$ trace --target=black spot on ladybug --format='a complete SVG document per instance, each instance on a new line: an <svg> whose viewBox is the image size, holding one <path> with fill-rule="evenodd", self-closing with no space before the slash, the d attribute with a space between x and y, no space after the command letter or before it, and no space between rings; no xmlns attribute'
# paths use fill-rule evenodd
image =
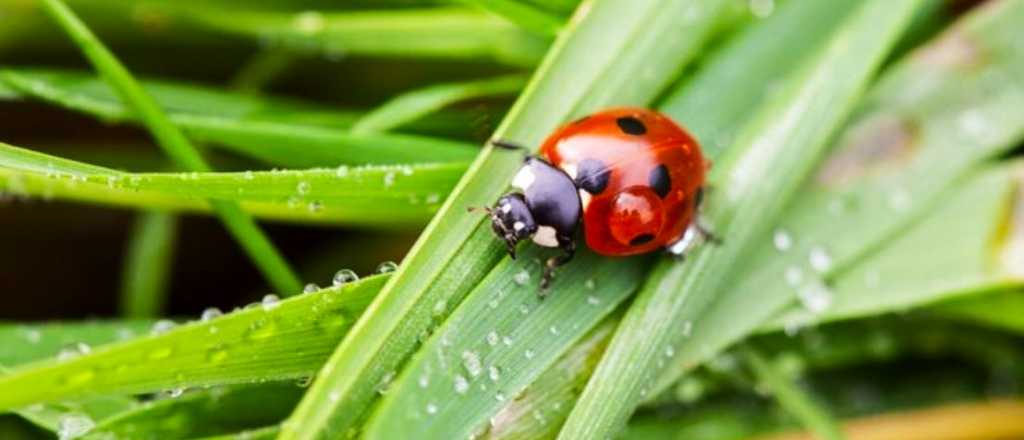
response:
<svg viewBox="0 0 1024 440"><path fill-rule="evenodd" d="M598 159L583 159L577 166L576 185L591 194L600 194L608 186L610 174L606 165Z"/></svg>
<svg viewBox="0 0 1024 440"><path fill-rule="evenodd" d="M630 242L630 246L637 246L642 245L651 241L656 237L652 234L642 234L633 238Z"/></svg>
<svg viewBox="0 0 1024 440"><path fill-rule="evenodd" d="M668 169L664 164L660 164L650 172L648 184L660 198L664 198L669 194L671 187L671 178Z"/></svg>
<svg viewBox="0 0 1024 440"><path fill-rule="evenodd" d="M646 126L637 118L630 116L616 118L616 122L619 127L624 133L632 135L644 135L647 131Z"/></svg>

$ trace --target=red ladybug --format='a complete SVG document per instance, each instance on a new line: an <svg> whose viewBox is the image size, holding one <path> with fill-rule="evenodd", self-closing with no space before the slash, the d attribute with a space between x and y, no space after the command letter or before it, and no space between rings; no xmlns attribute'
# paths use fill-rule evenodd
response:
<svg viewBox="0 0 1024 440"><path fill-rule="evenodd" d="M494 232L505 242L512 258L519 241L530 238L540 246L561 248L564 253L547 261L540 287L547 288L555 268L569 261L574 254L576 230L582 222L587 246L601 255L620 256L640 254L663 248L680 256L701 237L712 238L697 222L698 209L702 198L707 164L698 144L692 136L666 116L651 110L636 108L616 108L590 115L560 128L547 138L540 150L541 156L529 156L511 184L516 190L501 197L489 211ZM521 148L505 142L493 141L495 145L507 148Z"/></svg>

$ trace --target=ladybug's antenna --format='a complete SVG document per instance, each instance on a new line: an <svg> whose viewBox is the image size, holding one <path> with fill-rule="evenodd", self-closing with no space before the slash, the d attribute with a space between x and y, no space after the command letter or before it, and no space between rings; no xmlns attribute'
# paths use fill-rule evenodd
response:
<svg viewBox="0 0 1024 440"><path fill-rule="evenodd" d="M499 148L507 150L520 151L526 151L528 150L524 147L511 141L504 140L500 139L489 139L489 144Z"/></svg>

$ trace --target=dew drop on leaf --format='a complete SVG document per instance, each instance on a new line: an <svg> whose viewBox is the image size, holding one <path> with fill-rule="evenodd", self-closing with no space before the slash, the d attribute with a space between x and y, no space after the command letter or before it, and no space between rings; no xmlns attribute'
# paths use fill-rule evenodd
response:
<svg viewBox="0 0 1024 440"><path fill-rule="evenodd" d="M354 282L359 280L359 276L351 269L341 269L335 273L332 282L335 287L339 287L344 285L348 283Z"/></svg>
<svg viewBox="0 0 1024 440"><path fill-rule="evenodd" d="M773 242L775 249L780 252L784 252L790 249L792 245L792 238L787 231L782 229L779 229L774 232L773 237Z"/></svg>
<svg viewBox="0 0 1024 440"><path fill-rule="evenodd" d="M825 272L832 266L832 259L829 253L822 247L816 246L809 251L808 258L810 264L812 268L819 272Z"/></svg>
<svg viewBox="0 0 1024 440"><path fill-rule="evenodd" d="M524 269L514 275L513 279L516 284L522 286L527 284L530 280L530 276L529 272Z"/></svg>
<svg viewBox="0 0 1024 440"><path fill-rule="evenodd" d="M428 403L425 408L427 413L432 415L437 413L438 409L437 405L433 403Z"/></svg>
<svg viewBox="0 0 1024 440"><path fill-rule="evenodd" d="M297 185L296 189L299 195L305 195L309 193L311 187L309 183L309 182L304 181L300 181Z"/></svg>
<svg viewBox="0 0 1024 440"><path fill-rule="evenodd" d="M463 361L463 366L471 377L478 377L482 372L482 366L478 353L471 351L464 351L461 356Z"/></svg>
<svg viewBox="0 0 1024 440"><path fill-rule="evenodd" d="M455 392L461 395L466 394L469 388L469 383L467 379L463 376L461 374L457 374L454 378L454 388Z"/></svg>
<svg viewBox="0 0 1024 440"><path fill-rule="evenodd" d="M85 435L95 427L95 422L89 417L83 414L64 414L59 417L58 422L57 432L59 440L71 440L79 438Z"/></svg>
<svg viewBox="0 0 1024 440"><path fill-rule="evenodd" d="M217 318L222 316L223 312L219 309L215 307L210 307L205 309L204 309L201 315L200 320L204 322L210 321Z"/></svg>
<svg viewBox="0 0 1024 440"><path fill-rule="evenodd" d="M261 301L261 305L264 311L270 311L276 308L280 305L280 299L277 295L273 294L268 294L263 297Z"/></svg>
<svg viewBox="0 0 1024 440"><path fill-rule="evenodd" d="M394 262L390 261L385 261L378 266L376 272L380 274L385 274L394 272L398 269L398 265Z"/></svg>
<svg viewBox="0 0 1024 440"><path fill-rule="evenodd" d="M166 319L161 319L154 323L151 329L151 331L154 335L158 335L166 332L172 329L177 325L174 321Z"/></svg>
<svg viewBox="0 0 1024 440"><path fill-rule="evenodd" d="M499 341L499 336L496 331L492 330L487 334L486 338L488 345L493 346L497 345Z"/></svg>

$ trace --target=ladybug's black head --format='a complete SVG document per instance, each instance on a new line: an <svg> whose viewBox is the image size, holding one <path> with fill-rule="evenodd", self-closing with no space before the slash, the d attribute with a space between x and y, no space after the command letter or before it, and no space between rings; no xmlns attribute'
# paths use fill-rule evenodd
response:
<svg viewBox="0 0 1024 440"><path fill-rule="evenodd" d="M529 238L537 231L537 225L522 193L510 193L501 197L489 212L492 223L492 228L496 235L504 240L511 256L515 258L515 248L519 241Z"/></svg>

